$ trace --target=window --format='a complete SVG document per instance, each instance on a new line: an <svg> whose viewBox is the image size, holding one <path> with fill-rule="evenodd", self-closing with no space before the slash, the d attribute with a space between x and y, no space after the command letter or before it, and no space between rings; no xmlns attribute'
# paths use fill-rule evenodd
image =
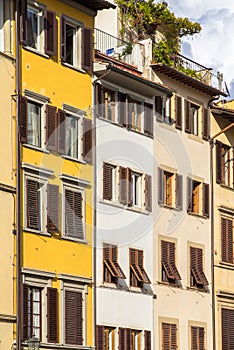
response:
<svg viewBox="0 0 234 350"><path fill-rule="evenodd" d="M163 122L167 124L171 124L171 108L172 101L170 96L156 96L155 101L155 106L156 118L158 122Z"/></svg>
<svg viewBox="0 0 234 350"><path fill-rule="evenodd" d="M83 295L82 291L73 290L65 289L64 309L65 313L65 344L74 345L83 345L83 308Z"/></svg>
<svg viewBox="0 0 234 350"><path fill-rule="evenodd" d="M84 240L85 236L85 227L84 212L84 208L83 199L84 193L78 190L72 188L64 187L64 194L65 208L64 217L65 225L64 232L65 236L78 239Z"/></svg>
<svg viewBox="0 0 234 350"><path fill-rule="evenodd" d="M134 173L133 171L132 176L132 205L137 207L141 207L142 205L141 194L142 196L142 186L141 181L142 175L138 173Z"/></svg>
<svg viewBox="0 0 234 350"><path fill-rule="evenodd" d="M132 99L130 98L128 98L128 121L129 127L133 130L139 131L140 132L142 131L143 117L143 103Z"/></svg>
<svg viewBox="0 0 234 350"><path fill-rule="evenodd" d="M228 263L233 264L233 221L234 220L222 217L221 218L221 260Z"/></svg>
<svg viewBox="0 0 234 350"><path fill-rule="evenodd" d="M166 241L162 240L161 243L161 251L162 271L162 281L171 283L172 284L176 284L181 278L176 266L175 261L175 243L173 242Z"/></svg>
<svg viewBox="0 0 234 350"><path fill-rule="evenodd" d="M79 143L80 141L79 130L80 126L79 125L79 120L80 119L75 116L68 114L66 114L66 155L76 159L80 158L80 147Z"/></svg>
<svg viewBox="0 0 234 350"><path fill-rule="evenodd" d="M162 350L176 350L177 348L177 328L176 324L168 323L164 323L163 321L162 326Z"/></svg>
<svg viewBox="0 0 234 350"><path fill-rule="evenodd" d="M188 194L187 201L188 209L186 210L190 213L199 214L197 215L202 215L208 218L209 216L209 185L205 183L203 183L199 181L188 178L187 181L187 196Z"/></svg>
<svg viewBox="0 0 234 350"><path fill-rule="evenodd" d="M116 117L116 106L117 108L116 99L116 93L117 92L106 89L103 89L104 106L104 110L103 117L108 120L113 121L115 121Z"/></svg>
<svg viewBox="0 0 234 350"><path fill-rule="evenodd" d="M151 283L143 265L143 250L139 250L130 248L129 252L130 270L130 286L134 287L138 287L142 288L144 283L149 284Z"/></svg>
<svg viewBox="0 0 234 350"><path fill-rule="evenodd" d="M28 121L27 126L27 143L38 147L41 147L41 105L31 102L28 101L27 106Z"/></svg>
<svg viewBox="0 0 234 350"><path fill-rule="evenodd" d="M182 130L182 98L180 96L176 95L175 98L175 127L180 130Z"/></svg>
<svg viewBox="0 0 234 350"><path fill-rule="evenodd" d="M233 187L233 148L222 143L218 141L216 141L216 182L220 184L223 184L227 186Z"/></svg>
<svg viewBox="0 0 234 350"><path fill-rule="evenodd" d="M221 308L221 312L222 332L222 350L228 350L232 349L234 342L234 334L233 330L234 326L234 311L233 309Z"/></svg>
<svg viewBox="0 0 234 350"><path fill-rule="evenodd" d="M131 350L140 350L141 348L141 331L136 330L132 330L131 333L131 339L132 337L131 341L132 345Z"/></svg>
<svg viewBox="0 0 234 350"><path fill-rule="evenodd" d="M39 51L41 50L41 45L42 39L41 34L43 31L43 12L41 9L30 7L28 5L27 12L27 45Z"/></svg>
<svg viewBox="0 0 234 350"><path fill-rule="evenodd" d="M203 250L200 248L190 247L190 283L191 287L195 287L197 288L204 289L204 287L208 285L208 282L204 273L203 266Z"/></svg>
<svg viewBox="0 0 234 350"><path fill-rule="evenodd" d="M158 168L158 203L165 206L174 207L180 210L182 210L183 194L183 182L182 175L177 174Z"/></svg>
<svg viewBox="0 0 234 350"><path fill-rule="evenodd" d="M199 117L200 111L200 106L197 105L192 103L187 100L184 100L184 105L185 125L185 131L194 135L199 136L200 136L200 121Z"/></svg>
<svg viewBox="0 0 234 350"><path fill-rule="evenodd" d="M193 326L191 328L191 350L205 350L205 331L203 327L199 327Z"/></svg>
<svg viewBox="0 0 234 350"><path fill-rule="evenodd" d="M104 163L103 166L103 199L114 201L116 201L116 166L106 163Z"/></svg>
<svg viewBox="0 0 234 350"><path fill-rule="evenodd" d="M126 278L119 264L118 263L118 249L116 245L115 245L104 243L103 246L103 266L104 270L103 273L104 278L104 282L112 283L116 283L118 282L118 278Z"/></svg>
<svg viewBox="0 0 234 350"><path fill-rule="evenodd" d="M96 326L96 349L99 350L114 350L116 349L115 344L115 328L113 327Z"/></svg>

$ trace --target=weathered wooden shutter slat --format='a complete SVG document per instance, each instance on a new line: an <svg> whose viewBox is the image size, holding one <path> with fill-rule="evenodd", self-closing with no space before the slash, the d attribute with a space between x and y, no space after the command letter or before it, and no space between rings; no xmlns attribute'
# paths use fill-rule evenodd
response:
<svg viewBox="0 0 234 350"><path fill-rule="evenodd" d="M61 41L60 50L60 54L62 61L66 61L66 20L64 16L61 16L60 21L61 25L60 32L61 30L60 37L60 43Z"/></svg>
<svg viewBox="0 0 234 350"><path fill-rule="evenodd" d="M20 139L22 143L27 143L27 131L28 117L27 102L27 98L23 96L19 96L20 110Z"/></svg>
<svg viewBox="0 0 234 350"><path fill-rule="evenodd" d="M151 331L145 330L144 333L144 350L151 350Z"/></svg>
<svg viewBox="0 0 234 350"><path fill-rule="evenodd" d="M208 140L210 135L210 115L208 111L208 109L204 108L203 109L203 116L202 135L204 140Z"/></svg>
<svg viewBox="0 0 234 350"><path fill-rule="evenodd" d="M38 192L39 188L39 184L38 182L31 179L27 179L26 182L27 203L27 227L32 229L39 230L39 205L38 207L39 201L39 196Z"/></svg>
<svg viewBox="0 0 234 350"><path fill-rule="evenodd" d="M46 105L46 141L47 149L53 151L57 150L57 118L56 107L48 105Z"/></svg>
<svg viewBox="0 0 234 350"><path fill-rule="evenodd" d="M57 33L56 18L56 14L55 12L50 10L46 10L45 13L45 53L49 55L55 56L57 52Z"/></svg>
<svg viewBox="0 0 234 350"><path fill-rule="evenodd" d="M164 204L164 171L160 168L158 168L158 204Z"/></svg>
<svg viewBox="0 0 234 350"><path fill-rule="evenodd" d="M127 203L127 193L128 189L127 182L127 168L121 167L119 167L119 201L124 205L128 204Z"/></svg>
<svg viewBox="0 0 234 350"><path fill-rule="evenodd" d="M82 294L83 293L74 291L66 290L65 293L65 338L66 344L77 345L82 345L83 343L83 331L82 323L83 325L82 308Z"/></svg>
<svg viewBox="0 0 234 350"><path fill-rule="evenodd" d="M176 95L176 120L175 127L180 130L182 130L182 99L181 97Z"/></svg>
<svg viewBox="0 0 234 350"><path fill-rule="evenodd" d="M207 217L208 219L209 217L209 206L210 208L209 201L209 184L203 183L203 215Z"/></svg>
<svg viewBox="0 0 234 350"><path fill-rule="evenodd" d="M150 175L146 174L145 175L145 206L146 210L151 211L152 211L152 177Z"/></svg>
<svg viewBox="0 0 234 350"><path fill-rule="evenodd" d="M92 163L92 133L92 120L85 118L83 120L83 157L86 162L90 164Z"/></svg>
<svg viewBox="0 0 234 350"><path fill-rule="evenodd" d="M183 208L183 179L182 175L178 174L176 174L176 208L180 210L184 209Z"/></svg>
<svg viewBox="0 0 234 350"><path fill-rule="evenodd" d="M129 168L127 168L127 202L128 206L132 206L133 200L132 182L132 170Z"/></svg>
<svg viewBox="0 0 234 350"><path fill-rule="evenodd" d="M77 237L83 239L84 237L83 218L82 201L83 203L82 194L79 192L75 192L74 195L74 209L75 223L74 232Z"/></svg>
<svg viewBox="0 0 234 350"><path fill-rule="evenodd" d="M112 167L110 164L106 163L104 163L103 166L103 199L110 200L112 199Z"/></svg>
<svg viewBox="0 0 234 350"><path fill-rule="evenodd" d="M222 182L222 143L220 141L216 141L216 183L221 184Z"/></svg>
<svg viewBox="0 0 234 350"><path fill-rule="evenodd" d="M160 96L156 96L155 99L155 107L156 119L158 122L162 122L163 114L163 98Z"/></svg>
<svg viewBox="0 0 234 350"><path fill-rule="evenodd" d="M127 350L125 346L125 329L123 328L119 328L119 350Z"/></svg>
<svg viewBox="0 0 234 350"><path fill-rule="evenodd" d="M150 136L153 136L153 105L145 102L144 105L144 133Z"/></svg>
<svg viewBox="0 0 234 350"><path fill-rule="evenodd" d="M28 339L28 285L24 284L23 283L22 290L22 328L21 326L22 334L22 340L24 341Z"/></svg>
<svg viewBox="0 0 234 350"><path fill-rule="evenodd" d="M190 106L190 102L186 100L184 100L184 108L185 124L185 132L190 133L191 131L191 123Z"/></svg>
<svg viewBox="0 0 234 350"><path fill-rule="evenodd" d="M118 92L118 112L119 116L118 120L120 125L126 126L127 124L127 103L126 94L122 93L123 92Z"/></svg>
<svg viewBox="0 0 234 350"><path fill-rule="evenodd" d="M57 343L58 341L58 293L56 288L52 288L48 287L47 290L47 339L49 343Z"/></svg>
<svg viewBox="0 0 234 350"><path fill-rule="evenodd" d="M221 217L221 253L222 261L233 264L233 224L232 220Z"/></svg>
<svg viewBox="0 0 234 350"><path fill-rule="evenodd" d="M50 233L58 232L59 222L59 186L57 185L52 184L48 184L47 189L47 231Z"/></svg>
<svg viewBox="0 0 234 350"><path fill-rule="evenodd" d="M58 153L59 153L63 155L66 153L66 112L63 110L59 109L57 118L58 124L57 132L58 138L58 145L57 143Z"/></svg>
<svg viewBox="0 0 234 350"><path fill-rule="evenodd" d="M104 350L104 326L97 325L96 328L96 350Z"/></svg>
<svg viewBox="0 0 234 350"><path fill-rule="evenodd" d="M93 42L92 29L83 27L85 28L82 28L82 69L87 70L92 70L93 64Z"/></svg>

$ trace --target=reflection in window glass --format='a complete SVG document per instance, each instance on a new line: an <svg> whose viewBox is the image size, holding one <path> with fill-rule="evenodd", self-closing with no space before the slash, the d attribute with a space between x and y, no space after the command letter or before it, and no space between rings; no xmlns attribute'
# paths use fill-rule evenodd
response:
<svg viewBox="0 0 234 350"><path fill-rule="evenodd" d="M41 106L38 104L30 102L27 103L28 112L28 116L27 133L27 143L35 146L40 147L41 145Z"/></svg>
<svg viewBox="0 0 234 350"><path fill-rule="evenodd" d="M79 139L78 130L78 119L79 118L68 115L66 117L66 155L71 156L69 157L75 158L77 159L79 155L78 150L79 152L79 142L78 137Z"/></svg>

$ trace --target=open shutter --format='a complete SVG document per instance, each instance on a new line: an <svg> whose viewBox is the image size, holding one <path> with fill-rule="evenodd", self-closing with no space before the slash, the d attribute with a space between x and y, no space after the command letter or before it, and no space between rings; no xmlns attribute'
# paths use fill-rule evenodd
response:
<svg viewBox="0 0 234 350"><path fill-rule="evenodd" d="M64 61L66 61L66 20L64 16L61 16L60 21L61 25L60 32L61 30L60 37L60 43L61 41L60 52L61 60Z"/></svg>
<svg viewBox="0 0 234 350"><path fill-rule="evenodd" d="M22 340L24 341L28 339L28 302L28 285L24 284L23 283L22 290L22 329Z"/></svg>
<svg viewBox="0 0 234 350"><path fill-rule="evenodd" d="M149 175L145 174L145 206L146 210L151 211L152 211L152 177Z"/></svg>
<svg viewBox="0 0 234 350"><path fill-rule="evenodd" d="M183 179L182 175L176 174L176 207L177 209L182 210L183 208Z"/></svg>
<svg viewBox="0 0 234 350"><path fill-rule="evenodd" d="M128 196L127 201L128 206L132 206L133 200L132 182L132 170L129 168L127 168L127 198Z"/></svg>
<svg viewBox="0 0 234 350"><path fill-rule="evenodd" d="M127 193L128 189L127 182L127 169L123 167L119 167L119 202L126 206L127 202Z"/></svg>
<svg viewBox="0 0 234 350"><path fill-rule="evenodd" d="M158 204L164 204L164 171L160 168L158 168Z"/></svg>
<svg viewBox="0 0 234 350"><path fill-rule="evenodd" d="M160 96L156 96L155 99L155 107L156 119L158 122L162 122L163 112L163 98Z"/></svg>
<svg viewBox="0 0 234 350"><path fill-rule="evenodd" d="M86 162L90 164L92 163L92 120L84 118L83 121L83 157Z"/></svg>
<svg viewBox="0 0 234 350"><path fill-rule="evenodd" d="M187 212L192 212L193 208L192 207L192 195L193 185L193 181L192 179L188 177L187 180Z"/></svg>
<svg viewBox="0 0 234 350"><path fill-rule="evenodd" d="M191 131L191 123L190 106L190 102L186 100L184 100L184 108L185 124L185 132L190 133Z"/></svg>
<svg viewBox="0 0 234 350"><path fill-rule="evenodd" d="M56 18L56 14L54 11L46 10L45 13L45 53L49 55L55 56L57 52L56 47L57 49L57 33Z"/></svg>
<svg viewBox="0 0 234 350"><path fill-rule="evenodd" d="M180 96L176 96L176 120L175 127L180 130L182 130L182 98Z"/></svg>
<svg viewBox="0 0 234 350"><path fill-rule="evenodd" d="M59 109L57 117L58 123L57 131L58 139L57 143L58 142L57 146L58 150L59 153L64 155L66 152L66 114L64 110Z"/></svg>
<svg viewBox="0 0 234 350"><path fill-rule="evenodd" d="M27 0L21 0L20 5L20 42L25 45L27 42Z"/></svg>
<svg viewBox="0 0 234 350"><path fill-rule="evenodd" d="M93 64L93 46L92 29L83 27L85 28L82 28L82 69L87 70L92 70Z"/></svg>
<svg viewBox="0 0 234 350"><path fill-rule="evenodd" d="M27 107L27 98L23 96L21 96L19 97L20 109L20 139L22 143L27 143L27 120L28 116Z"/></svg>
<svg viewBox="0 0 234 350"><path fill-rule="evenodd" d="M151 350L151 332L146 330L144 332L144 344L145 342L144 350Z"/></svg>
<svg viewBox="0 0 234 350"><path fill-rule="evenodd" d="M220 141L216 141L216 182L219 184L223 183L222 182L222 143Z"/></svg>
<svg viewBox="0 0 234 350"><path fill-rule="evenodd" d="M39 183L36 181L29 179L27 179L26 183L27 203L27 227L32 229L39 230L39 208L38 206L39 202L39 196L38 192L39 188Z"/></svg>
<svg viewBox="0 0 234 350"><path fill-rule="evenodd" d="M56 288L47 288L47 330L48 334L47 335L47 339L49 343L57 343L58 341L58 293Z"/></svg>
<svg viewBox="0 0 234 350"><path fill-rule="evenodd" d="M119 116L118 120L120 125L126 126L127 122L127 105L126 94L122 93L123 92L118 92L118 112Z"/></svg>
<svg viewBox="0 0 234 350"><path fill-rule="evenodd" d="M209 184L204 183L203 186L203 215L207 217L208 219L209 215Z"/></svg>
<svg viewBox="0 0 234 350"><path fill-rule="evenodd" d="M204 108L203 109L203 123L202 127L203 127L202 131L202 135L204 140L208 140L209 139L210 129L210 115L208 111L208 109Z"/></svg>
<svg viewBox="0 0 234 350"><path fill-rule="evenodd" d="M96 326L96 350L104 350L104 326Z"/></svg>
<svg viewBox="0 0 234 350"><path fill-rule="evenodd" d="M104 163L103 166L103 199L111 200L112 198L112 167L110 164L106 163Z"/></svg>
<svg viewBox="0 0 234 350"><path fill-rule="evenodd" d="M144 105L144 133L150 136L153 136L153 105L145 102Z"/></svg>
<svg viewBox="0 0 234 350"><path fill-rule="evenodd" d="M103 111L104 107L103 90L102 86L99 84L95 84L95 110L96 114L98 117L102 117L104 116Z"/></svg>
<svg viewBox="0 0 234 350"><path fill-rule="evenodd" d="M55 151L57 148L57 118L56 107L52 106L46 105L46 141L47 149L53 151Z"/></svg>
<svg viewBox="0 0 234 350"><path fill-rule="evenodd" d="M58 232L59 220L59 212L58 214L59 208L59 185L49 184L47 186L47 231L50 233Z"/></svg>

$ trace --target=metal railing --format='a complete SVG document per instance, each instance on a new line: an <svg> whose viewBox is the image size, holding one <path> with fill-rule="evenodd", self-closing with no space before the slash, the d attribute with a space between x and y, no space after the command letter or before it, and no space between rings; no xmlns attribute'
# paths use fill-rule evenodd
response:
<svg viewBox="0 0 234 350"><path fill-rule="evenodd" d="M119 38L113 36L101 30L95 28L94 30L95 36L95 49L101 51L99 52L104 53L108 55L118 56L124 49L124 47L127 47L132 44Z"/></svg>

